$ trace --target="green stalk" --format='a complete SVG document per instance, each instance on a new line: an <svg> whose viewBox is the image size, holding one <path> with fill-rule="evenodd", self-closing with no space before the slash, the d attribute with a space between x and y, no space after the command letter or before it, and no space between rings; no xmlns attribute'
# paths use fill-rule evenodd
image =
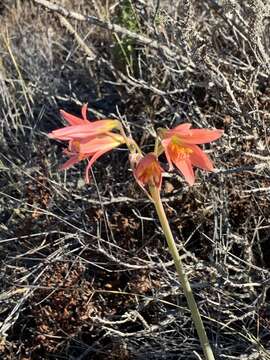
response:
<svg viewBox="0 0 270 360"><path fill-rule="evenodd" d="M162 202L161 202L159 190L155 186L150 186L150 193L158 215L164 234L166 238L169 249L173 258L178 275L179 280L182 286L191 314L193 321L195 325L204 354L206 360L215 360L207 335L205 331L203 323L196 303L194 298L190 284L186 275L184 271L183 265L179 254L172 234Z"/></svg>

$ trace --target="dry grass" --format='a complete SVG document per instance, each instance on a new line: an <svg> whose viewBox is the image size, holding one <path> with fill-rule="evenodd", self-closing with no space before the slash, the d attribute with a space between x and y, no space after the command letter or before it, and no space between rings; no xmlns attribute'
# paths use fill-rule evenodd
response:
<svg viewBox="0 0 270 360"><path fill-rule="evenodd" d="M165 1L132 1L131 21L126 22L118 2L75 0L59 1L66 9L96 17L108 27L108 20L140 36L127 37L120 29L115 35L90 21L74 20L38 5L38 1L6 0L0 6L0 177L1 281L0 308L1 350L3 359L158 359L199 359L200 347L153 207L134 184L127 159L127 152L122 149L104 157L94 168L94 180L90 186L85 186L82 180L83 165L69 170L67 174L57 172L63 145L48 139L46 133L60 125L59 108L78 114L82 102L89 101L92 117L120 115L145 151L151 150L152 137L159 126L172 126L187 119L198 127L225 128L225 137L208 149L218 169L216 173L208 174L199 171L196 185L189 189L179 175L166 174L163 197L172 228L183 257L217 359L270 360L270 281L269 243L270 213L270 157L269 6L267 1L179 1L175 6ZM142 37L152 39L151 44L144 43Z"/></svg>

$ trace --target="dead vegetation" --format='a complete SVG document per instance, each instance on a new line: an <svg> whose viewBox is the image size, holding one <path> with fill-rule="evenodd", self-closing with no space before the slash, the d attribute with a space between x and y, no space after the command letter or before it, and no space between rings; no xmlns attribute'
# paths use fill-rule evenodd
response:
<svg viewBox="0 0 270 360"><path fill-rule="evenodd" d="M208 149L218 169L212 174L200 172L195 186L189 189L178 174L165 174L163 197L173 230L183 257L217 359L266 360L270 358L269 256L270 200L269 140L270 124L270 93L269 70L270 9L267 1L178 1L174 5L166 1L108 1L64 0L51 9L47 8L53 1L4 0L0 6L0 166L1 292L0 299L1 359L158 359L200 359L200 347L162 234L152 206L135 185L129 167L126 150L121 149L106 156L95 166L92 184L86 187L82 180L83 165L75 167L66 174L58 171L64 145L48 139L45 134L60 125L59 108L79 114L81 103L89 101L90 117L114 116L121 118L145 151L149 151L152 137L159 126L171 126L186 120L198 127L225 128L225 137Z"/></svg>

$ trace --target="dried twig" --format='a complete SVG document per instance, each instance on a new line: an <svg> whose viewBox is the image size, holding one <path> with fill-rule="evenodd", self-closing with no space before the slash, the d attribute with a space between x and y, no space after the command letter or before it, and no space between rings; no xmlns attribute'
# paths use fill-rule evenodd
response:
<svg viewBox="0 0 270 360"><path fill-rule="evenodd" d="M137 42L150 47L157 50L163 51L167 55L174 59L177 54L177 49L174 45L174 51L167 46L160 43L154 39L147 38L147 37L137 33L131 31L118 25L103 21L93 16L87 15L83 15L73 11L70 11L65 8L57 3L46 0L32 0L36 3L43 6L52 11L58 12L60 14L65 17L80 21L85 21L92 25L98 26L116 33L127 36L136 40Z"/></svg>
<svg viewBox="0 0 270 360"><path fill-rule="evenodd" d="M76 31L75 29L65 17L59 14L59 18L62 25L66 27L66 28L70 33L74 35L75 38L80 46L85 52L88 56L90 60L94 60L96 57L95 51L88 46L90 45L86 45L85 41L82 39Z"/></svg>

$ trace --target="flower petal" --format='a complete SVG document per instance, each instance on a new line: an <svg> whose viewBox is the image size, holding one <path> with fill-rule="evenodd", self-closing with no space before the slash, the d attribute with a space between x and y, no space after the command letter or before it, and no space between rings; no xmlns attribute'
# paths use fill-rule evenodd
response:
<svg viewBox="0 0 270 360"><path fill-rule="evenodd" d="M209 171L213 171L214 167L212 162L208 157L204 151L199 147L195 145L191 145L190 148L191 148L193 152L190 155L190 160L192 164L193 165L202 169L208 170Z"/></svg>
<svg viewBox="0 0 270 360"><path fill-rule="evenodd" d="M85 122L89 122L88 118L87 120L87 115L88 103L85 103L82 107L81 111L83 119Z"/></svg>
<svg viewBox="0 0 270 360"><path fill-rule="evenodd" d="M95 161L105 153L108 151L106 149L105 151L101 151L94 154L90 160L88 160L88 164L85 171L85 181L88 185L90 181L89 175L89 172L91 168Z"/></svg>
<svg viewBox="0 0 270 360"><path fill-rule="evenodd" d="M77 138L83 138L88 136L93 135L93 128L91 124L87 125L82 125L66 126L66 127L55 130L47 135L51 138L55 138L61 140L69 140Z"/></svg>
<svg viewBox="0 0 270 360"><path fill-rule="evenodd" d="M66 112L64 110L60 110L60 113L63 118L71 125L85 125L85 123L86 121L82 119ZM88 120L87 121L87 122L91 123Z"/></svg>
<svg viewBox="0 0 270 360"><path fill-rule="evenodd" d="M160 190L162 181L162 174L163 170L160 165L156 156L154 153L149 153L139 160L139 161L136 167L133 172L133 174L135 178L138 183L142 188L148 185L155 186Z"/></svg>
<svg viewBox="0 0 270 360"><path fill-rule="evenodd" d="M187 135L189 134L191 125L190 123L184 123L177 126L176 127L169 130L165 133L165 138L170 137L174 135L178 135L181 136L186 134Z"/></svg>
<svg viewBox="0 0 270 360"><path fill-rule="evenodd" d="M73 156L63 164L60 166L60 170L64 170L68 169L74 165L74 164L79 162L80 160L77 154Z"/></svg>
<svg viewBox="0 0 270 360"><path fill-rule="evenodd" d="M181 141L186 144L202 144L211 142L218 139L222 136L223 132L223 130L219 130L199 129L191 129L188 134L182 134L181 137Z"/></svg>
<svg viewBox="0 0 270 360"><path fill-rule="evenodd" d="M89 138L81 139L79 142L79 152L82 153L92 153L100 151L107 151L124 143L124 139L121 135L112 133L107 133L106 135L102 135L98 137L87 139Z"/></svg>
<svg viewBox="0 0 270 360"><path fill-rule="evenodd" d="M164 149L166 158L168 162L169 166L169 171L172 171L173 170L173 166L171 158L169 151L169 145L171 141L171 138L166 139L162 140L162 145Z"/></svg>
<svg viewBox="0 0 270 360"><path fill-rule="evenodd" d="M184 159L186 160L174 161L175 165L183 175L185 179L191 187L193 185L195 181L195 177L193 169L191 163L190 159Z"/></svg>
<svg viewBox="0 0 270 360"><path fill-rule="evenodd" d="M91 136L98 135L102 133L107 132L118 126L119 122L118 120L100 120L92 122L88 122L86 125L84 120L80 120L84 122L84 125L77 125L69 126L59 129L55 130L47 135L51 138L62 140L81 139L87 138Z"/></svg>

